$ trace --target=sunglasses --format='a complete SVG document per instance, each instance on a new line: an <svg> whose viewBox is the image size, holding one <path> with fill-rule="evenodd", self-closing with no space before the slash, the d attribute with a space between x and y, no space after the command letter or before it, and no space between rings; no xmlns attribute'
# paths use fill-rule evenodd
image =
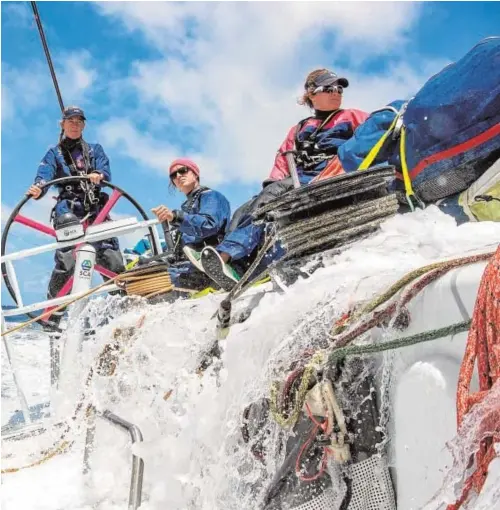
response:
<svg viewBox="0 0 500 510"><path fill-rule="evenodd" d="M179 175L185 175L190 169L186 167L181 167L179 168L170 174L170 178L173 182L177 177Z"/></svg>
<svg viewBox="0 0 500 510"><path fill-rule="evenodd" d="M327 93L332 93L336 92L340 95L342 95L344 90L344 88L340 85L330 85L328 86L321 86L317 87L310 91L311 95L315 95L322 92Z"/></svg>

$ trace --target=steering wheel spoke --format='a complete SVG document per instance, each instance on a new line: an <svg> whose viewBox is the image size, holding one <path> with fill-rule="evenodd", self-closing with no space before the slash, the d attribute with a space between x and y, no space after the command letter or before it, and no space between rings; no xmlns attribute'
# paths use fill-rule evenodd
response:
<svg viewBox="0 0 500 510"><path fill-rule="evenodd" d="M5 255L8 237L12 223L19 223L35 230L56 238L56 234L54 229L37 221L20 214L20 210L32 197L26 194L13 210L10 216L6 222L2 233L1 246L1 256ZM108 218L109 214L120 198L124 198L133 205L145 221L150 219L144 210L133 197L117 186L106 181L101 181L100 187L108 187L113 190L110 196L91 224L96 225L103 223ZM87 176L73 176L56 179L43 184L42 189L50 187L54 185L66 185L67 183L88 180ZM19 306L15 291L15 283L10 281L8 272L4 263L2 263L2 275L8 291L15 303ZM157 255L162 251L155 239L154 227L148 227L151 240L153 255ZM71 292L73 284L73 275L65 283L56 296L61 297L66 295ZM96 264L95 270L103 276L109 278L116 276L116 273ZM36 318L37 314L28 311L27 315L32 318ZM55 308L56 307L47 307L45 313Z"/></svg>
<svg viewBox="0 0 500 510"><path fill-rule="evenodd" d="M49 235L53 237L57 237L54 229L48 226L19 214L14 217L13 221L34 229L38 231Z"/></svg>
<svg viewBox="0 0 500 510"><path fill-rule="evenodd" d="M116 205L117 201L121 198L122 194L119 190L114 189L110 197L93 222L92 225L98 225L102 223L107 217L112 208Z"/></svg>
<svg viewBox="0 0 500 510"><path fill-rule="evenodd" d="M114 272L110 270L109 270L104 267L100 265L96 264L94 267L94 270L98 272L100 274L108 278L113 278L118 275Z"/></svg>

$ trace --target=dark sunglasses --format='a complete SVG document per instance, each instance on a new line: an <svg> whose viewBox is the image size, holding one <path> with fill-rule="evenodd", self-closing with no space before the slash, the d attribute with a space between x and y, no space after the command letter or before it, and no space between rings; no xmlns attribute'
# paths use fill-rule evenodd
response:
<svg viewBox="0 0 500 510"><path fill-rule="evenodd" d="M180 167L175 171L170 174L170 178L173 182L177 177L179 175L183 175L187 173L190 169L186 167Z"/></svg>
<svg viewBox="0 0 500 510"><path fill-rule="evenodd" d="M329 93L337 92L340 95L344 94L343 93L344 88L340 85L330 85L328 86L320 86L310 91L311 95L315 95L322 92Z"/></svg>

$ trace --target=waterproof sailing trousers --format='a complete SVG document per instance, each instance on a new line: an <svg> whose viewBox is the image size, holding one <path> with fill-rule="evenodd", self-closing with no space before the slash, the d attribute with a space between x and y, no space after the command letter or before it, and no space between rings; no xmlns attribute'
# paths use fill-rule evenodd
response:
<svg viewBox="0 0 500 510"><path fill-rule="evenodd" d="M274 199L294 188L291 178L281 180L269 183L259 194L241 206L235 211L226 235L223 240L216 248L218 252L230 254L233 267L239 272L244 272L246 267L250 265L264 241L266 227L264 223L256 224L253 221L252 213ZM259 273L274 261L282 257L285 252L279 243L270 249L259 266Z"/></svg>

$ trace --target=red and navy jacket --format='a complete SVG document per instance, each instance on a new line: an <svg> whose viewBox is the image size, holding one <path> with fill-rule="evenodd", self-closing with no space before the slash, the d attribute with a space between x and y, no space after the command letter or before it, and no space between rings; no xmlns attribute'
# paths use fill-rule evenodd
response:
<svg viewBox="0 0 500 510"><path fill-rule="evenodd" d="M305 119L290 129L286 138L279 149L269 177L270 180L281 180L290 176L287 162L284 153L294 150L302 150L308 154L305 158L297 157L296 162L299 179L302 184L307 184L325 168L329 160L336 155L339 147L352 137L356 128L368 118L368 113L355 109L345 109L337 112L323 125L325 117L321 118L317 116Z"/></svg>

